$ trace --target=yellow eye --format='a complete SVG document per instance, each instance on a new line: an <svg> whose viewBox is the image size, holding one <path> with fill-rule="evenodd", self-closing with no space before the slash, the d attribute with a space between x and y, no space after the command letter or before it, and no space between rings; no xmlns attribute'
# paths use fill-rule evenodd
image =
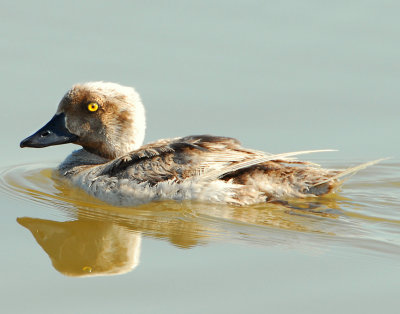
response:
<svg viewBox="0 0 400 314"><path fill-rule="evenodd" d="M98 110L99 107L97 103L92 103L88 104L88 107L87 107L90 112L94 112Z"/></svg>

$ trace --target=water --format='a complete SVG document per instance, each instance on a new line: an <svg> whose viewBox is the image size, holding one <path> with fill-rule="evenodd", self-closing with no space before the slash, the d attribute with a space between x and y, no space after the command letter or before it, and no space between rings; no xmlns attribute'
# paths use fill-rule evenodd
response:
<svg viewBox="0 0 400 314"><path fill-rule="evenodd" d="M165 201L129 208L113 207L93 198L62 180L48 164L28 164L2 169L0 189L6 197L19 204L16 221L19 237L25 234L24 243L12 244L24 257L11 267L19 273L29 265L26 276L33 280L39 270L46 286L50 280L63 285L65 280L55 275L54 271L70 278L83 278L122 275L130 277L133 282L117 283L117 289L137 287L157 286L149 295L158 294L159 284L163 285L185 298L181 305L173 309L185 312L187 302L194 302L206 292L196 291L202 286L208 293L243 295L246 302L258 301L257 311L262 311L264 297L258 289L274 294L284 281L291 285L283 291L294 290L292 279L302 288L315 289L321 285L339 297L348 293L357 275L357 290L361 298L370 293L386 293L382 298L390 301L398 287L398 273L400 269L400 223L398 209L399 163L386 161L361 172L346 183L342 192L317 199L291 200L287 205L263 204L243 207L186 202L180 203ZM86 295L92 296L100 290L95 282L86 285L68 283ZM227 305L215 300L210 307L216 311L231 309L234 304L245 306L240 302ZM147 304L141 304L139 308L159 312L158 306L149 300ZM126 297L117 308L127 309L131 299ZM331 162L331 166L342 168L345 162ZM210 308L203 306L192 310L200 313ZM60 295L53 295L49 305L60 299ZM89 311L104 305L100 300ZM317 291L318 303L325 298ZM370 288L365 290L361 281L366 281ZM311 281L303 275L312 276L319 276ZM171 294L167 303L179 296ZM24 231L23 227L31 232L30 239ZM343 280L332 284L338 275ZM187 284L188 277L195 282ZM45 254L51 262L43 260ZM135 292L135 300L141 293ZM244 290L243 284L250 286ZM112 290L105 289L107 295Z"/></svg>
<svg viewBox="0 0 400 314"><path fill-rule="evenodd" d="M2 88L0 135L3 142L0 157L1 259L0 312L27 313L92 313L107 312L170 313L378 313L396 313L399 307L400 273L399 122L400 42L398 38L400 5L393 1L338 1L330 3L310 0L301 3L294 1L272 2L184 1L147 3L118 1L18 2L2 1L0 5ZM163 202L132 208L120 208L107 205L66 184L52 171L73 149L72 145L37 149L19 149L18 143L50 119L61 97L72 84L90 80L114 81L135 87L142 96L147 112L147 142L162 138L206 133L239 138L246 147L277 153L299 150L334 148L340 152L309 156L326 167L343 168L383 157L393 157L358 173L346 182L338 194L318 199L291 200L288 206L265 204L248 207L237 207L186 202Z"/></svg>

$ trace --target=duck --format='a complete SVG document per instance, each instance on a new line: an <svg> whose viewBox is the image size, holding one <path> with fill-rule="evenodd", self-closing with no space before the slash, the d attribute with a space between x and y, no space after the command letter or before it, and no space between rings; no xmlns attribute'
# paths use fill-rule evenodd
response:
<svg viewBox="0 0 400 314"><path fill-rule="evenodd" d="M110 82L97 81L75 84L69 89L60 101L56 112L49 122L32 135L21 141L20 146L38 148L71 143L82 147L71 153L56 169L57 173L73 185L82 189L90 195L115 206L134 206L159 200L194 201L240 205L249 205L266 202L283 201L289 198L319 197L336 191L345 177L373 163L368 163L345 170L325 169L314 163L298 160L296 156L328 150L316 150L273 154L243 147L237 139L228 137L208 135L196 135L160 140L143 145L146 126L145 111L141 98L134 88Z"/></svg>

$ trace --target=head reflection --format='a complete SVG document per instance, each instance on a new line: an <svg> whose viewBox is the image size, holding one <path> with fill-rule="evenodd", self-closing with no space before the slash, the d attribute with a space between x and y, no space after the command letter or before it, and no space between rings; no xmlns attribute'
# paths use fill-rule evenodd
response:
<svg viewBox="0 0 400 314"><path fill-rule="evenodd" d="M126 228L111 222L98 221L92 220L81 220L61 222L34 218L22 217L17 219L18 223L31 231L37 242L49 256L55 269L64 275L77 277L92 276L124 274L132 270L138 265L141 245L141 238L140 234L130 231Z"/></svg>

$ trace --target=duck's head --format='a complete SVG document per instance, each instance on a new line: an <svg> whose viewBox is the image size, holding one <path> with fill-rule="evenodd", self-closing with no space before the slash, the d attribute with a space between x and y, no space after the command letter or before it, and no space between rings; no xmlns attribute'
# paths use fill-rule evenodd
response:
<svg viewBox="0 0 400 314"><path fill-rule="evenodd" d="M75 85L67 92L60 102L56 114L46 125L20 143L20 147L42 147L70 143L81 145L85 150L103 157L111 159L121 156L141 146L144 140L145 126L145 117L144 108L137 92L132 88L113 83L101 82L90 82Z"/></svg>

